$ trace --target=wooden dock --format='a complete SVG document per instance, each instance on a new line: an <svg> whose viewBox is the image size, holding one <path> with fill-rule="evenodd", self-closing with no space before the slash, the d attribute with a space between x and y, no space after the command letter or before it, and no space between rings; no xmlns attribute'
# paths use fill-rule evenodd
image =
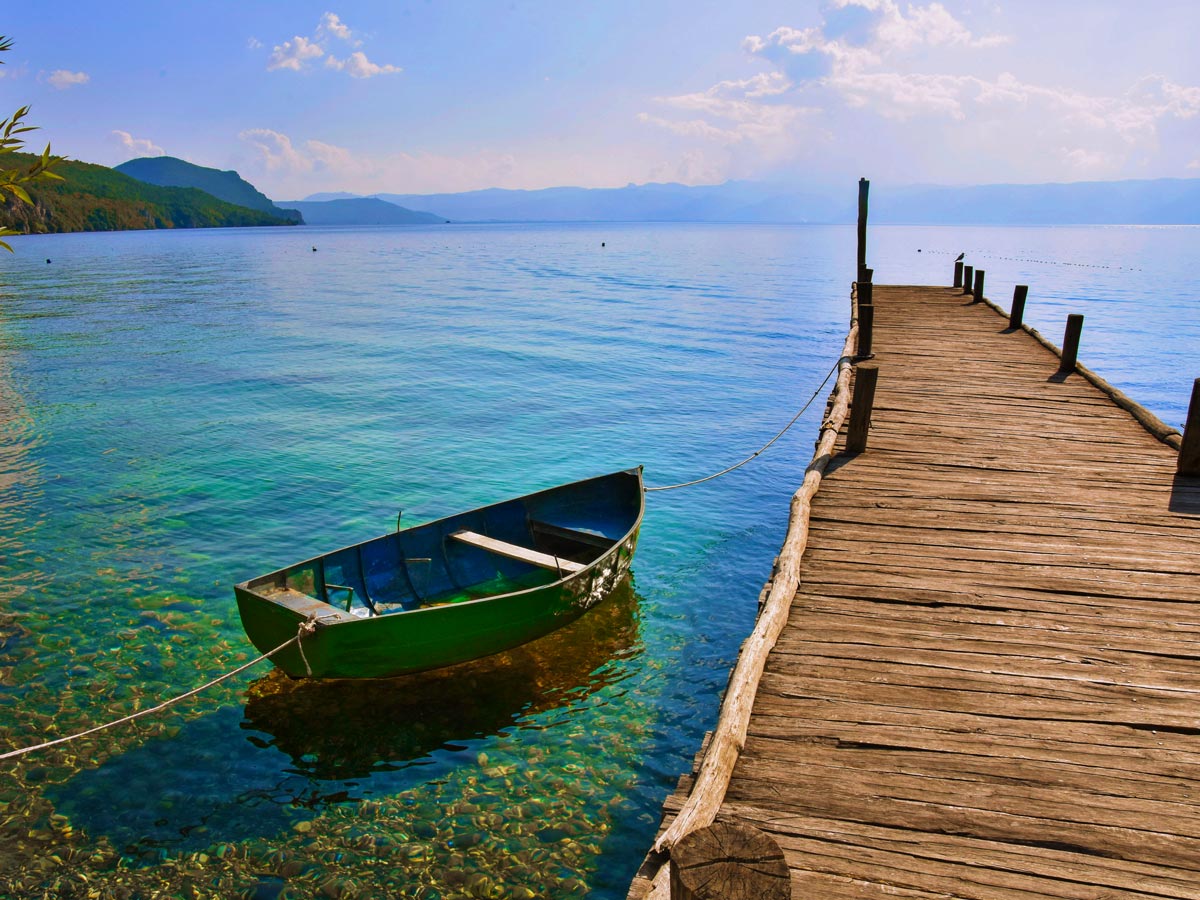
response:
<svg viewBox="0 0 1200 900"><path fill-rule="evenodd" d="M866 452L847 455L843 427L815 495L794 591L752 700L744 742L726 786L701 776L702 798L692 792L705 750L666 806L665 831L682 808L719 802L717 817L755 825L783 848L793 898L943 900L1113 900L1127 897L1200 899L1200 478L1176 476L1179 439L1143 412L1144 425L1083 374L1058 372L1061 358L1034 336L956 288L874 286L874 349L878 381ZM630 897L667 896L661 865L679 834L664 840L631 889Z"/></svg>

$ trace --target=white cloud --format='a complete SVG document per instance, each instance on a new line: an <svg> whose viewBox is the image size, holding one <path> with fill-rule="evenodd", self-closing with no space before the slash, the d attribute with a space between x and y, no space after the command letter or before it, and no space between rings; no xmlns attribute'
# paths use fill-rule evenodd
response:
<svg viewBox="0 0 1200 900"><path fill-rule="evenodd" d="M288 69L299 72L307 69L323 56L325 68L344 72L354 78L365 79L381 75L401 73L403 69L395 65L373 63L362 51L356 50L343 59L329 51L328 46L331 41L341 41L358 48L363 43L336 13L327 12L322 15L312 37L296 36L280 45L275 46L268 62L268 70Z"/></svg>
<svg viewBox="0 0 1200 900"><path fill-rule="evenodd" d="M46 79L51 85L60 90L65 90L72 87L89 83L90 77L87 73L81 72L72 72L67 70L59 69L51 72Z"/></svg>
<svg viewBox="0 0 1200 900"><path fill-rule="evenodd" d="M402 72L403 68L390 65L378 65L369 61L363 52L357 50L344 60L339 60L330 54L326 59L326 67L346 72L354 78L364 79L384 74L393 74Z"/></svg>
<svg viewBox="0 0 1200 900"><path fill-rule="evenodd" d="M935 2L925 6L908 6L907 16L893 0L837 0L837 5L844 7L855 5L877 13L879 17L875 27L875 36L880 45L890 48L905 50L920 46L957 46L973 48L993 47L1007 43L1010 38L993 35L977 37L939 3Z"/></svg>
<svg viewBox="0 0 1200 900"><path fill-rule="evenodd" d="M463 191L509 184L516 165L513 155L484 150L460 156L397 153L380 156L357 153L345 148L315 140L294 144L288 135L269 129L248 129L238 136L257 151L257 159L248 167L263 174L273 196L294 199L322 190L348 190L359 193L422 191Z"/></svg>
<svg viewBox="0 0 1200 900"><path fill-rule="evenodd" d="M247 48L253 50L262 48L264 46L262 42L255 37L250 37L247 41Z"/></svg>
<svg viewBox="0 0 1200 900"><path fill-rule="evenodd" d="M165 150L148 139L135 138L128 132L120 130L113 130L110 135L117 139L126 151L139 157L165 155Z"/></svg>
<svg viewBox="0 0 1200 900"><path fill-rule="evenodd" d="M1044 180L1072 177L1132 177L1163 154L1158 141L1200 121L1200 89L1161 75L1141 76L1124 91L1097 91L1020 79L1010 72L991 74L1009 37L977 29L938 2L900 4L899 0L825 0L819 24L807 27L782 26L766 34L747 36L741 44L748 55L768 67L756 76L719 82L706 90L657 98L662 110L640 114L638 119L698 148L721 149L742 168L769 170L773 160L795 168L813 164L830 135L872 134L871 140L841 144L845 165L876 166L908 179L1021 177ZM1195 153L1168 161L1176 172Z"/></svg>
<svg viewBox="0 0 1200 900"><path fill-rule="evenodd" d="M341 21L339 16L331 12L325 12L322 17L317 27L317 36L329 36L358 46L361 41L356 41L350 28Z"/></svg>
<svg viewBox="0 0 1200 900"><path fill-rule="evenodd" d="M274 47L267 66L268 71L283 69L288 69L294 71L301 71L309 61L324 55L323 48L309 39L302 36L294 36L292 40L283 43Z"/></svg>
<svg viewBox="0 0 1200 900"><path fill-rule="evenodd" d="M268 129L249 129L241 132L238 137L255 147L260 155L260 160L268 171L282 171L290 173L311 171L312 165L304 156L296 151L287 135Z"/></svg>

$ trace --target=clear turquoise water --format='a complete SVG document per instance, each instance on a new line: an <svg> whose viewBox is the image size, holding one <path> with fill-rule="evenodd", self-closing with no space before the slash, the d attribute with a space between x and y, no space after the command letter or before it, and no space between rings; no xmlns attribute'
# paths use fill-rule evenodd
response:
<svg viewBox="0 0 1200 900"><path fill-rule="evenodd" d="M232 602L234 581L394 528L398 508L413 523L561 482L643 463L649 485L693 479L743 458L771 437L815 391L843 344L854 255L852 227L495 226L395 229L281 229L67 235L21 239L0 272L0 747L20 746L97 724L189 688L251 657ZM719 696L786 527L787 503L809 460L822 403L752 465L701 487L651 495L631 589L546 641L457 670L369 684L296 685L260 666L171 711L0 768L0 897L49 891L60 896L206 896L621 897L657 826L660 805L715 718ZM1200 365L1197 289L1186 272L1200 229L877 229L869 256L879 282L948 283L958 251L988 271L988 295L1006 307L1012 283L1030 283L1029 321L1057 341L1066 311L1087 314L1082 360L1176 425Z"/></svg>

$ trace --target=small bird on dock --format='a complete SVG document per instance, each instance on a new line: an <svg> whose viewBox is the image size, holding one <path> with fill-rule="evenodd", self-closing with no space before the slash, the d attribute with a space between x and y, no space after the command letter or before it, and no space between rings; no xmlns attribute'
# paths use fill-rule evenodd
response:
<svg viewBox="0 0 1200 900"><path fill-rule="evenodd" d="M965 256L965 252L959 254L956 258L955 262L963 261Z"/></svg>

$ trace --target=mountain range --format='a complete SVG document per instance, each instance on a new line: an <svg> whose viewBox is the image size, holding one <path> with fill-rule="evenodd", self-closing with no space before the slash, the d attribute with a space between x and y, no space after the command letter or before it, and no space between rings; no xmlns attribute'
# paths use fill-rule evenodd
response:
<svg viewBox="0 0 1200 900"><path fill-rule="evenodd" d="M297 220L224 201L194 187L162 186L147 183L104 166L68 160L60 163L55 170L63 180L34 182L25 186L33 203L25 203L13 197L0 204L0 223L24 234L145 229L295 225ZM5 165L21 168L29 167L37 158L34 154L12 153L4 155Z"/></svg>
<svg viewBox="0 0 1200 900"><path fill-rule="evenodd" d="M304 200L275 203L235 172L202 167L171 157L133 159L114 168L70 161L59 170L66 180L31 185L32 206L12 200L0 206L0 223L27 232L295 224L332 225L417 225L456 222L620 222L851 223L857 218L856 184L823 184L806 188L764 182L734 181L708 186L651 183L614 188L557 187L538 190L489 189L457 193L356 195L347 193L315 193ZM870 197L871 224L993 225L1200 224L1200 179L1158 179L1028 185L908 186L874 185Z"/></svg>
<svg viewBox="0 0 1200 900"><path fill-rule="evenodd" d="M607 189L561 187L533 191L494 189L448 194L375 194L376 198L407 207L435 209L455 221L636 221L766 223L851 223L857 219L857 189L853 183L802 189L763 182L730 181L719 185L691 187L678 184L646 184ZM870 221L876 224L1015 225L1054 224L1200 224L1200 179L1160 179L1028 185L908 186L873 185L870 196ZM349 194L317 194L308 200L355 197Z"/></svg>
<svg viewBox="0 0 1200 900"><path fill-rule="evenodd" d="M448 220L436 214L409 209L376 197L356 197L352 197L312 201L284 201L285 205L298 211L303 216L304 224L315 225L391 225L442 224Z"/></svg>
<svg viewBox="0 0 1200 900"><path fill-rule="evenodd" d="M115 166L114 170L143 182L164 187L186 187L195 188L228 203L265 212L278 217L299 223L303 220L297 210L280 208L235 171L203 167L174 157L160 156L136 158Z"/></svg>

